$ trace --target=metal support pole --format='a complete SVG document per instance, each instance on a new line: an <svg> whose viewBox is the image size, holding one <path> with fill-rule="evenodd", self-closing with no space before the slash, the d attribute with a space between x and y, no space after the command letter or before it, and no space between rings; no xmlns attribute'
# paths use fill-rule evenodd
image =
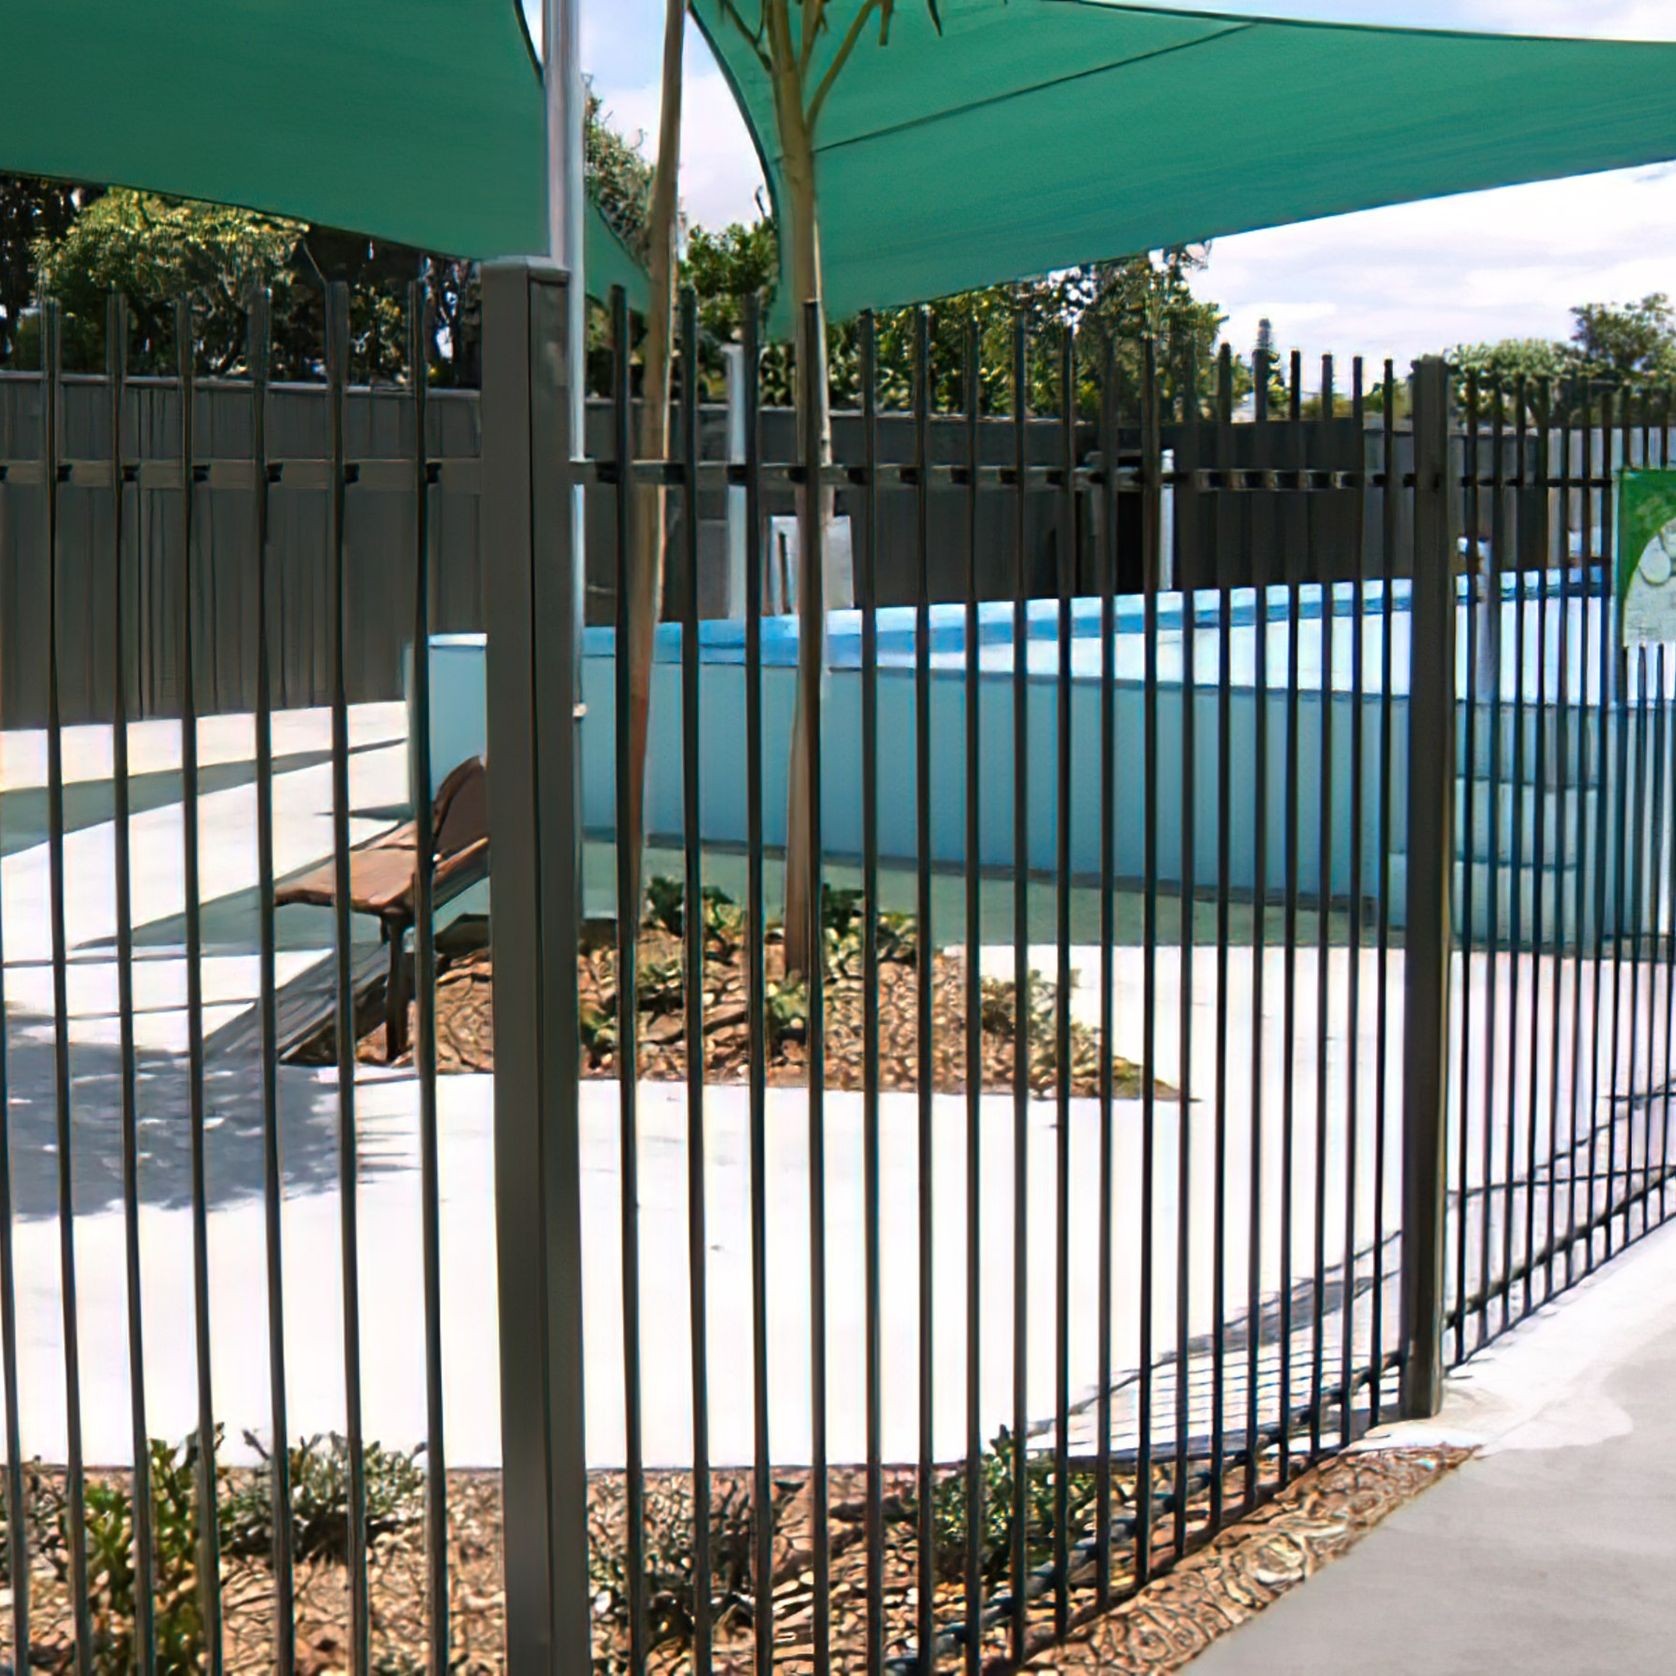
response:
<svg viewBox="0 0 1676 1676"><path fill-rule="evenodd" d="M1450 368L1439 358L1419 361L1414 371L1415 531L1409 694L1408 926L1404 976L1402 1367L1400 1408L1405 1419L1435 1415L1442 1404L1447 1121L1456 747L1456 547L1449 462L1451 390Z"/></svg>
<svg viewBox="0 0 1676 1676"><path fill-rule="evenodd" d="M486 560L487 681L495 1034L495 1143L508 1670L514 1674L585 1671L590 1666L583 1392L577 952L580 903L578 692L583 572L569 462L580 439L573 420L582 355L571 352L571 288L559 270L537 262L506 262L485 269L482 542Z"/></svg>
<svg viewBox="0 0 1676 1676"><path fill-rule="evenodd" d="M585 189L585 116L587 96L580 55L580 0L542 0L544 87L546 117L549 242L546 253L555 266L570 276L570 342L585 345L586 278L584 264ZM574 394L577 434L581 436L582 380L576 380Z"/></svg>

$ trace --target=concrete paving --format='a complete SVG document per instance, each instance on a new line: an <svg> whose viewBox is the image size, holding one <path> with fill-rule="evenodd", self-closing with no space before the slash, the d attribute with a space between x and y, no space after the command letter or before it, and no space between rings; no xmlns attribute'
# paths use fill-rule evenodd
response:
<svg viewBox="0 0 1676 1676"><path fill-rule="evenodd" d="M1200 947L1192 964L1188 1061L1179 1024L1188 975L1176 950L1158 951L1155 1071L1193 1098L1158 1102L1149 1150L1140 1102L1118 1101L1112 1113L1114 1444L1133 1443L1143 1327L1141 1240L1151 1233L1154 1446L1173 1447L1178 1367L1187 1368L1190 1433L1202 1437L1218 1401L1237 1431L1245 1411L1252 1207L1258 1212L1259 1406L1277 1415L1285 1341L1295 1406L1307 1386L1318 1231L1325 1268L1325 1365L1336 1367L1347 1313L1360 1360L1372 1330L1376 1240L1383 1231L1387 1343L1399 1181L1394 1118L1379 1130L1376 955L1363 952L1355 1040L1348 1020L1349 953L1299 951L1291 1058L1286 1053L1284 954L1229 951L1227 1018L1218 1018L1216 950ZM82 816L66 840L70 1118L82 1413L89 1459L116 1465L129 1452L114 884L108 729L68 729L65 755ZM196 1401L180 803L165 785L134 818L140 1078L140 1223L149 1430L178 1438L194 1425ZM48 858L44 835L16 819L0 866L22 1427L26 1453L61 1460L67 1435ZM411 1075L365 1070L355 1086L363 1397L368 1435L404 1446L424 1435L417 1087ZM267 1437L269 1345L260 1096L253 1042L233 1029L207 1068L207 1195L215 1404L236 1457L245 1429ZM340 1095L333 1072L286 1065L279 1071L287 1376L293 1434L343 1425ZM443 1359L450 1459L490 1467L500 1460L491 1079L458 1075L441 1080ZM651 1084L640 1090L640 1243L645 1457L672 1466L691 1459L686 1193L690 1125L683 1088ZM718 1464L747 1462L752 1448L748 1102L737 1086L706 1092L711 1453ZM220 776L201 798L207 1029L247 1018L256 998L254 801L249 717L205 722L202 755ZM777 1461L806 1459L810 1438L808 1097L796 1089L769 1091L767 1174L771 1434ZM595 1466L621 1461L624 1435L618 1089L589 1082L582 1094L589 1452ZM859 1460L865 1448L862 1101L840 1093L825 1103L830 1448L834 1459ZM885 1455L910 1459L918 1450L919 1117L912 1094L881 1100L881 1232ZM938 1097L933 1107L934 1454L955 1460L965 1449L967 1109L962 1097ZM1011 1421L1015 1141L1011 1098L979 1104L979 1419L986 1437ZM1066 1130L1067 1357L1076 1447L1090 1446L1099 1379L1099 1104L1072 1100ZM1027 1123L1028 1408L1038 1423L1055 1411L1058 1111L1053 1101L1032 1101ZM1523 1233L1524 1195L1504 1182L1567 1175L1572 1112L1556 1132L1509 1133L1503 1117L1467 1159L1469 1278L1509 1220ZM278 718L275 838L282 875L326 856L331 842L327 717L317 710ZM352 719L353 842L396 820L406 797L405 716L400 706L364 706ZM1128 945L1116 951L1113 1046L1127 1058L1144 1057L1145 958ZM0 736L0 784L7 812L32 811L46 768L39 735ZM281 982L331 954L330 915L291 908L281 913ZM133 729L134 770L163 782L178 771L178 728L149 722ZM1579 975L1517 957L1544 1020L1575 994ZM1091 1023L1100 1011L1097 951L1075 948L1076 1009ZM1219 1245L1230 1371L1219 1387L1209 1373ZM1545 1108L1549 1058L1518 1051L1514 1087ZM1497 1041L1526 1040L1507 1007L1514 957L1500 956ZM1385 1029L1400 1042L1401 953L1392 954ZM1400 1110L1400 1053L1387 1062L1386 1113ZM1476 1071L1468 1080L1475 1126L1493 1085ZM984 968L1011 974L1011 946L985 946ZM1555 1201L1560 1222L1580 1209L1568 1182ZM1481 1029L1487 960L1473 957ZM1280 1208L1289 1179L1293 1214L1284 1246ZM1037 947L1030 964L1051 973L1056 952ZM1279 1325L1280 1296L1292 1298L1292 1335ZM1381 1138L1385 1148L1383 1205L1375 1192ZM1219 1048L1230 1072L1217 1101Z"/></svg>
<svg viewBox="0 0 1676 1676"><path fill-rule="evenodd" d="M1390 1428L1377 1441L1397 1445L1442 1440L1481 1448L1482 1454L1387 1521L1340 1561L1207 1652L1193 1667L1207 1676L1337 1676L1348 1669L1374 1676L1479 1676L1488 1671L1552 1672L1557 1676L1641 1676L1673 1665L1670 1581L1676 1556L1676 1228L1665 1227L1468 1364L1449 1381L1446 1405L1437 1422Z"/></svg>

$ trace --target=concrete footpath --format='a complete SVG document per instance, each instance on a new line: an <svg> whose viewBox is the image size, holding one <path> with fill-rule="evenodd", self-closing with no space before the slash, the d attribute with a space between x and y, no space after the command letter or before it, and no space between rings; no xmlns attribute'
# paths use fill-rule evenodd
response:
<svg viewBox="0 0 1676 1676"><path fill-rule="evenodd" d="M1483 1454L1391 1518L1342 1560L1207 1652L1194 1667L1210 1676L1312 1676L1316 1672L1441 1676L1515 1670L1567 1676L1630 1676L1676 1669L1676 1227L1668 1225L1461 1370L1449 1383L1444 1414L1434 1423L1393 1428L1381 1437L1398 1444L1445 1441L1479 1447Z"/></svg>

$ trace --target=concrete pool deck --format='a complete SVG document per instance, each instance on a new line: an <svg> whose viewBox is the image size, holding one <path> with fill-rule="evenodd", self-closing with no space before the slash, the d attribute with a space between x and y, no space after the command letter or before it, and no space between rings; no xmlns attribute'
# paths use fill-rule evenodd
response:
<svg viewBox="0 0 1676 1676"><path fill-rule="evenodd" d="M122 1252L112 827L91 819L68 837L72 1106L83 1413L89 1460L127 1459L129 1386ZM179 1438L195 1424L187 1091L178 804L163 803L135 820L142 1129L142 1233L149 1430ZM31 844L1 862L20 1331L20 1416L27 1454L61 1459L65 1441L46 845ZM1230 951L1224 1233L1232 1341L1243 1326L1252 1173L1261 1170L1262 1290L1271 1303L1285 1276L1277 1234L1286 1092L1294 1105L1292 1282L1314 1276L1316 950L1299 951L1295 1064L1281 1062L1284 955L1264 957L1262 1149L1252 1147L1253 954ZM394 1446L424 1436L416 1084L409 1076L368 1069L357 1081L362 1356L366 1433ZM441 1081L444 1360L449 1458L459 1466L499 1462L491 1078L459 1075ZM267 1319L258 1081L248 1041L210 1063L208 1159L215 1398L236 1458L245 1429L267 1437ZM279 1075L286 1182L283 1225L290 1430L304 1435L343 1424L336 1079L332 1072L285 1065ZM1201 1432L1212 1398L1202 1373L1214 1299L1216 951L1200 948L1193 966L1192 1106L1157 1105L1152 1198L1155 1330L1166 1365L1154 1394L1158 1447L1173 1438L1177 1218L1185 1156L1192 1253L1186 1289L1192 1431ZM680 1087L642 1088L640 1209L646 1458L656 1465L690 1460L685 1190L687 1114ZM713 1458L741 1463L751 1451L747 1102L741 1088L711 1088L706 1098ZM1354 1211L1358 1343L1371 1322L1376 1077L1375 955L1362 955L1362 1011L1353 1048L1343 1012L1350 955L1328 956L1328 1300L1342 1298L1348 1212ZM774 1456L790 1464L808 1453L807 1095L776 1088L769 1099L770 1374ZM616 1086L582 1086L590 1460L610 1466L623 1455ZM831 1456L864 1453L861 1099L837 1093L826 1101ZM910 1458L917 1448L917 1168L914 1095L882 1099L885 1453ZM203 797L207 1024L236 1021L254 1003L254 788L246 779ZM935 1450L956 1458L965 1444L965 1100L939 1096L934 1109ZM981 1417L986 1437L1011 1420L1013 1119L1008 1096L981 1101ZM1070 1380L1079 1438L1088 1438L1097 1383L1098 1103L1069 1106ZM1144 1207L1142 1107L1125 1101L1113 1110L1116 1442L1132 1428L1141 1324L1136 1276ZM1056 1107L1031 1103L1029 1411L1038 1422L1053 1414ZM281 871L308 864L329 851L329 771L316 760L326 721L319 712L284 719L290 767L275 782ZM405 793L404 717L398 705L357 712L351 798L360 811L394 810ZM1140 1060L1144 957L1129 945L1116 953L1115 1050ZM1159 951L1156 1072L1180 1086L1179 953ZM282 979L330 952L330 917L289 909ZM249 718L205 724L205 755L235 768L250 748ZM38 740L5 740L5 798L40 785ZM170 772L179 735L171 724L136 729L136 771ZM70 730L72 772L91 787L110 767L101 730ZM1357 1188L1352 1205L1343 1188L1348 1071L1357 1068ZM1098 1015L1098 951L1079 945L1077 1011ZM1385 1228L1396 1225L1395 1123L1387 1125ZM1275 1328L1265 1321L1264 1404L1278 1406ZM1389 1041L1400 1040L1401 954L1392 955ZM1524 1205L1493 1193L1491 1235ZM1230 1417L1244 1412L1244 1388L1233 1378L1222 1395ZM396 816L367 813L353 824L358 839ZM990 945L984 960L1011 971L1011 946ZM1055 952L1033 947L1031 964L1051 973ZM1295 1394L1310 1370L1294 1357Z"/></svg>

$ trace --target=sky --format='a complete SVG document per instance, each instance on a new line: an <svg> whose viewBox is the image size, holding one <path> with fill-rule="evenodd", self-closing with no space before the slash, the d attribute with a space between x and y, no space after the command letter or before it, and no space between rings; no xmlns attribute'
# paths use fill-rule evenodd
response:
<svg viewBox="0 0 1676 1676"><path fill-rule="evenodd" d="M1196 289L1228 313L1227 335L1242 349L1254 342L1260 318L1271 318L1280 345L1314 354L1412 357L1463 343L1503 337L1566 337L1572 306L1589 301L1622 301L1676 288L1676 166L1483 193L1218 240ZM1187 0L1205 9L1234 13L1528 33L1676 40L1676 0ZM707 48L689 22L681 194L690 221L707 226L753 216L761 180L752 144ZM656 149L663 0L582 0L583 62L616 125Z"/></svg>

